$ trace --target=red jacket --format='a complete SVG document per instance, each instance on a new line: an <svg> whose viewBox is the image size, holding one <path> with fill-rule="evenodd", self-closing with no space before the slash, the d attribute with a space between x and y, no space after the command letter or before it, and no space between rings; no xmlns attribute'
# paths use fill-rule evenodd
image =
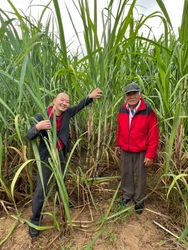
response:
<svg viewBox="0 0 188 250"><path fill-rule="evenodd" d="M135 114L132 119L131 124L129 124L129 111L126 107L127 103L123 104L120 108L118 114L118 125L116 137L116 146L120 146L122 150L130 152L139 152L146 151L146 158L153 159L157 155L157 151L159 138L157 118L156 115L149 104L145 102L143 98L141 98L141 103Z"/></svg>

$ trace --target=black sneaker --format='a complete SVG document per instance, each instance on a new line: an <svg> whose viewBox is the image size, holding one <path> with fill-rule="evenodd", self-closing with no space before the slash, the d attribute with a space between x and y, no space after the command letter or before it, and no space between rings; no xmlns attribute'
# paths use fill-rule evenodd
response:
<svg viewBox="0 0 188 250"><path fill-rule="evenodd" d="M126 199L122 198L119 203L119 205L124 206L130 201L132 200L130 199Z"/></svg>
<svg viewBox="0 0 188 250"><path fill-rule="evenodd" d="M31 238L36 237L39 235L39 230L36 229L30 226L29 227L29 233L30 237L33 237Z"/></svg>
<svg viewBox="0 0 188 250"><path fill-rule="evenodd" d="M69 208L74 208L74 206L69 200Z"/></svg>
<svg viewBox="0 0 188 250"><path fill-rule="evenodd" d="M69 205L68 203L69 207L70 208L74 208L74 206L69 200ZM60 205L60 203L58 199L56 201L56 205Z"/></svg>
<svg viewBox="0 0 188 250"><path fill-rule="evenodd" d="M135 206L135 210L137 214L142 214L144 207L145 206L141 203L136 203Z"/></svg>

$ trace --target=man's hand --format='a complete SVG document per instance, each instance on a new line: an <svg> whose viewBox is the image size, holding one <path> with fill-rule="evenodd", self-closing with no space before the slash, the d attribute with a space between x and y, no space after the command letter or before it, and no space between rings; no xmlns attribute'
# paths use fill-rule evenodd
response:
<svg viewBox="0 0 188 250"><path fill-rule="evenodd" d="M144 163L146 167L150 167L153 163L153 159L150 159L145 157L144 162Z"/></svg>
<svg viewBox="0 0 188 250"><path fill-rule="evenodd" d="M36 128L38 131L43 130L47 130L51 129L51 124L50 120L43 120L41 121L36 124Z"/></svg>
<svg viewBox="0 0 188 250"><path fill-rule="evenodd" d="M115 154L116 156L120 156L120 151L121 153L120 148L121 147L115 147Z"/></svg>
<svg viewBox="0 0 188 250"><path fill-rule="evenodd" d="M96 99L100 98L102 95L102 91L98 88L96 88L96 89L92 91L89 95L89 98Z"/></svg>

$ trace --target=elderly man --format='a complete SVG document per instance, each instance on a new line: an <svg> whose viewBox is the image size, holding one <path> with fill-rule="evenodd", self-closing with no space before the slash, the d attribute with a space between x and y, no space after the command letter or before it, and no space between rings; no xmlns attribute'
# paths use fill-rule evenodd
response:
<svg viewBox="0 0 188 250"><path fill-rule="evenodd" d="M32 215L30 219L31 223L35 225L39 225L41 220L41 214L42 208L44 201L44 190L46 190L47 184L51 175L51 170L46 166L49 164L48 160L50 157L44 138L47 137L47 130L52 129L53 121L54 117L56 117L57 145L56 146L58 150L60 159L62 172L64 172L65 167L66 163L66 156L70 149L69 123L71 118L75 115L81 110L92 102L93 99L101 98L102 92L99 88L95 88L87 97L80 101L81 102L77 105L69 108L69 96L65 93L59 93L53 101L53 106L51 106L47 109L47 113L49 118L50 119L44 120L40 113L36 115L37 124L33 124L27 133L27 138L30 140L36 139L38 137L40 138L39 149L38 147L41 161L42 169L42 173L44 188L43 187L39 173L37 175L37 182L35 191L32 203ZM38 236L39 232L36 228L29 226L29 234L32 238Z"/></svg>
<svg viewBox="0 0 188 250"><path fill-rule="evenodd" d="M153 159L157 156L158 140L158 126L157 119L156 115L149 104L143 100L140 86L136 83L131 83L126 86L125 97L126 102L120 108L118 114L118 124L116 137L116 141L115 154L120 155L121 163L121 185L123 196L120 204L124 206L132 199L134 199L135 205L135 210L137 214L142 214L144 207L144 200L146 188L146 180L148 167L150 167L153 163ZM135 186L135 180L134 175L136 175L136 189Z"/></svg>

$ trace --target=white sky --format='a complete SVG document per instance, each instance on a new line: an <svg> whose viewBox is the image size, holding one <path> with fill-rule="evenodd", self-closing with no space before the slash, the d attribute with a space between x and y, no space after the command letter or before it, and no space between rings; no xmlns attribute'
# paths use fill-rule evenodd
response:
<svg viewBox="0 0 188 250"><path fill-rule="evenodd" d="M70 42L70 40L74 35L70 21L65 7L65 2L71 12L72 17L74 17L74 22L76 26L76 30L82 32L83 28L82 27L82 23L78 15L77 11L71 0L58 0L61 10L66 42ZM18 10L22 10L27 16L32 9L32 16L37 20L40 14L44 7L35 5L47 5L49 2L49 0L12 0L12 2ZM184 0L178 0L178 4L173 4L171 0L164 0L165 5L175 31L177 31L177 28L180 26L181 22ZM160 9L157 5L156 0L137 0L138 13L147 15ZM107 0L98 0L97 5L98 3L98 11L99 11L98 15L101 19L100 13L103 8L107 6ZM1 0L0 8L5 11L10 11L11 8L7 0ZM155 27L159 27L159 22L153 19L150 22L149 26ZM29 11L28 6L32 3L32 7ZM50 4L51 8L53 9L53 3ZM87 0L92 4L93 0ZM78 0L74 0L74 2L78 3ZM113 1L118 3L118 0Z"/></svg>

